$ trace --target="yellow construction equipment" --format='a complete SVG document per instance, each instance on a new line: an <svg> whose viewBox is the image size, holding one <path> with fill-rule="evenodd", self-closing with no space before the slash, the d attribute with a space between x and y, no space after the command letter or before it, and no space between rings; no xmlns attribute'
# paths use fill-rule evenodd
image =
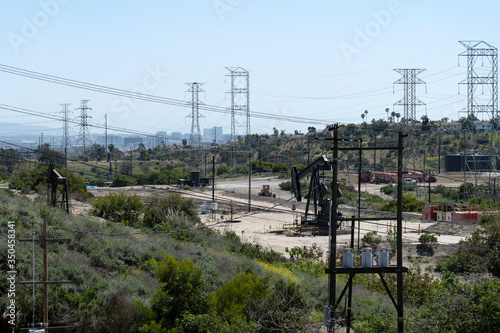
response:
<svg viewBox="0 0 500 333"><path fill-rule="evenodd" d="M276 196L276 194L272 192L271 188L270 190L270 185L263 185L261 190L262 191L257 194L260 196L272 196L274 199Z"/></svg>

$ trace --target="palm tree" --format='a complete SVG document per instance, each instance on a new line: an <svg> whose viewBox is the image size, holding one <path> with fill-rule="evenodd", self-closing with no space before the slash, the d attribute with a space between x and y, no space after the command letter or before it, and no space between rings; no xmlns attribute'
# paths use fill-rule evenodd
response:
<svg viewBox="0 0 500 333"><path fill-rule="evenodd" d="M385 111L387 115L387 119L389 120L389 110L390 112L389 108L386 108Z"/></svg>

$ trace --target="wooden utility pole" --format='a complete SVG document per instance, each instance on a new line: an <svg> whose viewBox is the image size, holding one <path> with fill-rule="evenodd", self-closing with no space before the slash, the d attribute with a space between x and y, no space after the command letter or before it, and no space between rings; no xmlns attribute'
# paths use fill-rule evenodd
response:
<svg viewBox="0 0 500 333"><path fill-rule="evenodd" d="M335 195L332 196L332 202L330 218L330 235L329 266L325 271L329 276L329 302L325 317L328 328L328 332L334 332L336 328L336 311L346 292L348 296L347 322L350 324L351 317L352 293L351 289L353 279L356 274L378 274L397 312L398 332L404 332L403 291L403 273L408 272L408 268L403 267L402 238L402 206L403 172L403 139L406 135L401 132L398 133L398 147L382 147L339 147L338 142L354 142L359 140L338 138L338 124L328 130L333 130L333 139L325 139L334 141L333 149L332 174L332 193L336 193L337 189L338 167L337 161L338 155L338 151L359 150L398 150L398 182L397 187L396 246L397 264L392 266L382 261L375 267L369 262L360 266L344 265L341 267L336 267L337 238L337 229L340 223L348 220L338 215L337 206L338 201ZM385 280L385 274L397 274L397 296L394 297ZM349 274L348 280L339 296L336 295L336 274ZM394 217L380 218L358 217L358 221L388 220L394 220ZM351 230L351 246L354 246L354 236L355 216L353 216L351 223L353 230ZM351 328L347 328L348 333ZM359 167L361 170L361 163Z"/></svg>
<svg viewBox="0 0 500 333"><path fill-rule="evenodd" d="M429 170L428 177L428 199L430 205L431 203L431 170Z"/></svg>
<svg viewBox="0 0 500 333"><path fill-rule="evenodd" d="M214 221L215 219L215 211L218 210L214 208L215 206L215 175L216 171L215 166L215 155L212 155L212 205L211 203L212 217Z"/></svg>
<svg viewBox="0 0 500 333"><path fill-rule="evenodd" d="M440 174L441 168L441 132L438 137L439 138L438 149L438 174Z"/></svg>
<svg viewBox="0 0 500 333"><path fill-rule="evenodd" d="M249 159L249 182L248 199L248 212L252 211L251 210L251 176L252 170L251 159L251 155L250 151L248 155Z"/></svg>
<svg viewBox="0 0 500 333"><path fill-rule="evenodd" d="M34 242L36 241L41 242L42 248L43 269L42 276L42 281L22 281L16 282L21 285L28 284L43 284L43 320L42 324L46 331L49 331L48 317L48 284L55 284L74 283L71 281L49 281L48 276L48 266L47 245L49 241L57 241L59 242L70 241L70 239L49 238L47 231L47 222L48 221L44 220L42 230L42 239L29 238L27 239L19 239L20 242Z"/></svg>
<svg viewBox="0 0 500 333"><path fill-rule="evenodd" d="M262 165L262 145L261 141L262 137L263 136L259 135L259 176L261 175Z"/></svg>

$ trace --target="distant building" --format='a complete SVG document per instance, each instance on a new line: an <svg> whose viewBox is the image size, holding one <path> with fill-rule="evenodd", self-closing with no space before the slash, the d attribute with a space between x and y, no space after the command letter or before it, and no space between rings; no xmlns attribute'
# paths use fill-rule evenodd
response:
<svg viewBox="0 0 500 333"><path fill-rule="evenodd" d="M436 127L438 131L443 132L450 132L459 131L461 130L461 126L460 122L456 121L452 122L442 122L437 124Z"/></svg>
<svg viewBox="0 0 500 333"><path fill-rule="evenodd" d="M113 144L114 146L118 147L122 145L123 145L123 137L122 137L115 135L108 135L107 138L107 145ZM106 144L106 136L104 135L98 135L96 136L95 137L95 143L105 146Z"/></svg>
<svg viewBox="0 0 500 333"><path fill-rule="evenodd" d="M215 127L207 128L203 129L203 134L202 139L205 145L206 144L210 144L214 142L215 139L217 143L221 143L223 140L222 141L223 135L223 127L219 127Z"/></svg>
<svg viewBox="0 0 500 333"><path fill-rule="evenodd" d="M472 206L467 207L450 204L443 204L441 205L426 205L422 207L422 221L427 222L427 221L450 222L479 222L482 216L482 212L478 211L478 207Z"/></svg>
<svg viewBox="0 0 500 333"><path fill-rule="evenodd" d="M154 139L153 143L153 147L155 147L162 144L162 140L165 144L166 145L167 143L167 138L166 140L167 134L167 132L165 131L157 131L156 133L156 137L152 138Z"/></svg>
<svg viewBox="0 0 500 333"><path fill-rule="evenodd" d="M224 143L229 142L231 139L231 134L222 134L221 138L221 142Z"/></svg>
<svg viewBox="0 0 500 333"><path fill-rule="evenodd" d="M476 132L486 133L487 132L492 132L493 130L493 126L490 122L482 121L474 121L473 123L476 130Z"/></svg>
<svg viewBox="0 0 500 333"><path fill-rule="evenodd" d="M144 139L143 137L139 137L136 136L132 137L124 137L124 144L125 148L134 148L134 146L136 146L140 143L144 143Z"/></svg>
<svg viewBox="0 0 500 333"><path fill-rule="evenodd" d="M183 136L181 132L172 132L169 137L169 144L171 145L175 144L179 145L183 142L182 141Z"/></svg>

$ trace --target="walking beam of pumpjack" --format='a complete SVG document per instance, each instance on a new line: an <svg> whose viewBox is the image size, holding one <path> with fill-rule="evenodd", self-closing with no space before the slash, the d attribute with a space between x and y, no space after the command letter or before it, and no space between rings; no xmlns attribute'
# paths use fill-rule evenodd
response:
<svg viewBox="0 0 500 333"><path fill-rule="evenodd" d="M302 197L300 181L307 176L310 175L310 180L305 213L300 220L302 224L307 225L312 224L322 228L328 228L331 211L331 199L326 197L329 193L328 188L325 184L321 176L320 171L332 171L332 167L325 156L321 156L305 168L300 172L297 171L296 167L292 167L291 175L291 179L294 195L297 201L302 201ZM339 199L342 195L341 191L337 188L337 196ZM339 218L343 215L339 212L337 212ZM341 222L339 220L337 227L338 228ZM313 208L313 213L309 210Z"/></svg>

